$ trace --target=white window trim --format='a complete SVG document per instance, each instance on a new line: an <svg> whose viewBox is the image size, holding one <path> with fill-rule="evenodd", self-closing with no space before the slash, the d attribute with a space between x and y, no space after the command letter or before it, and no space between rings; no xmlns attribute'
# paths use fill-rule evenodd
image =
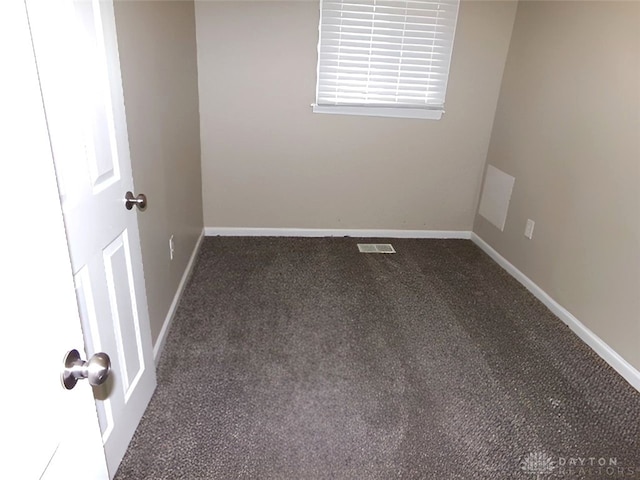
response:
<svg viewBox="0 0 640 480"><path fill-rule="evenodd" d="M335 114L346 115L369 116L383 117L440 120L444 113L443 109L406 108L390 108L371 106L349 106L321 105L313 104L313 113Z"/></svg>

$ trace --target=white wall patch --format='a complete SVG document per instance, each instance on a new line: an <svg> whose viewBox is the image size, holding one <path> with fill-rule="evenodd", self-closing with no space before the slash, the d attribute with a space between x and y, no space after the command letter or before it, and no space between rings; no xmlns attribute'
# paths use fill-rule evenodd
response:
<svg viewBox="0 0 640 480"><path fill-rule="evenodd" d="M506 220L508 208L513 189L515 178L488 164L478 213L502 231L503 231Z"/></svg>

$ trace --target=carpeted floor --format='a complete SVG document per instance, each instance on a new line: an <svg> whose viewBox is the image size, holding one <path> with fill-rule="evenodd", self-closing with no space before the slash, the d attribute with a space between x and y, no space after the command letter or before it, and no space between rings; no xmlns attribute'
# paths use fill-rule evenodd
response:
<svg viewBox="0 0 640 480"><path fill-rule="evenodd" d="M640 393L634 390L538 301L469 241L392 239L397 254L359 254L353 238L206 238L170 331L158 371L158 387L117 474L116 479L381 479L640 478Z"/></svg>

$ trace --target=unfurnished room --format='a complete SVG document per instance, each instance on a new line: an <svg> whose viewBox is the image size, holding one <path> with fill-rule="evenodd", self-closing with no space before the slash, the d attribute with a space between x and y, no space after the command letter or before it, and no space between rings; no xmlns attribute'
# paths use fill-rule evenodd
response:
<svg viewBox="0 0 640 480"><path fill-rule="evenodd" d="M601 0L4 0L0 5L3 68L1 96L3 233L1 239L0 353L6 370L0 422L0 478L58 480L355 479L640 479L640 1Z"/></svg>

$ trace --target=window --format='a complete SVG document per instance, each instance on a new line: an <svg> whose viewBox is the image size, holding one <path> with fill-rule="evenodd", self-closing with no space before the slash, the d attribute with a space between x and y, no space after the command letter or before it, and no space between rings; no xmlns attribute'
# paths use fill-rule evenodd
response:
<svg viewBox="0 0 640 480"><path fill-rule="evenodd" d="M321 14L319 32L316 102L313 106L313 112L435 119L440 119L443 113L459 0L321 0Z"/></svg>

